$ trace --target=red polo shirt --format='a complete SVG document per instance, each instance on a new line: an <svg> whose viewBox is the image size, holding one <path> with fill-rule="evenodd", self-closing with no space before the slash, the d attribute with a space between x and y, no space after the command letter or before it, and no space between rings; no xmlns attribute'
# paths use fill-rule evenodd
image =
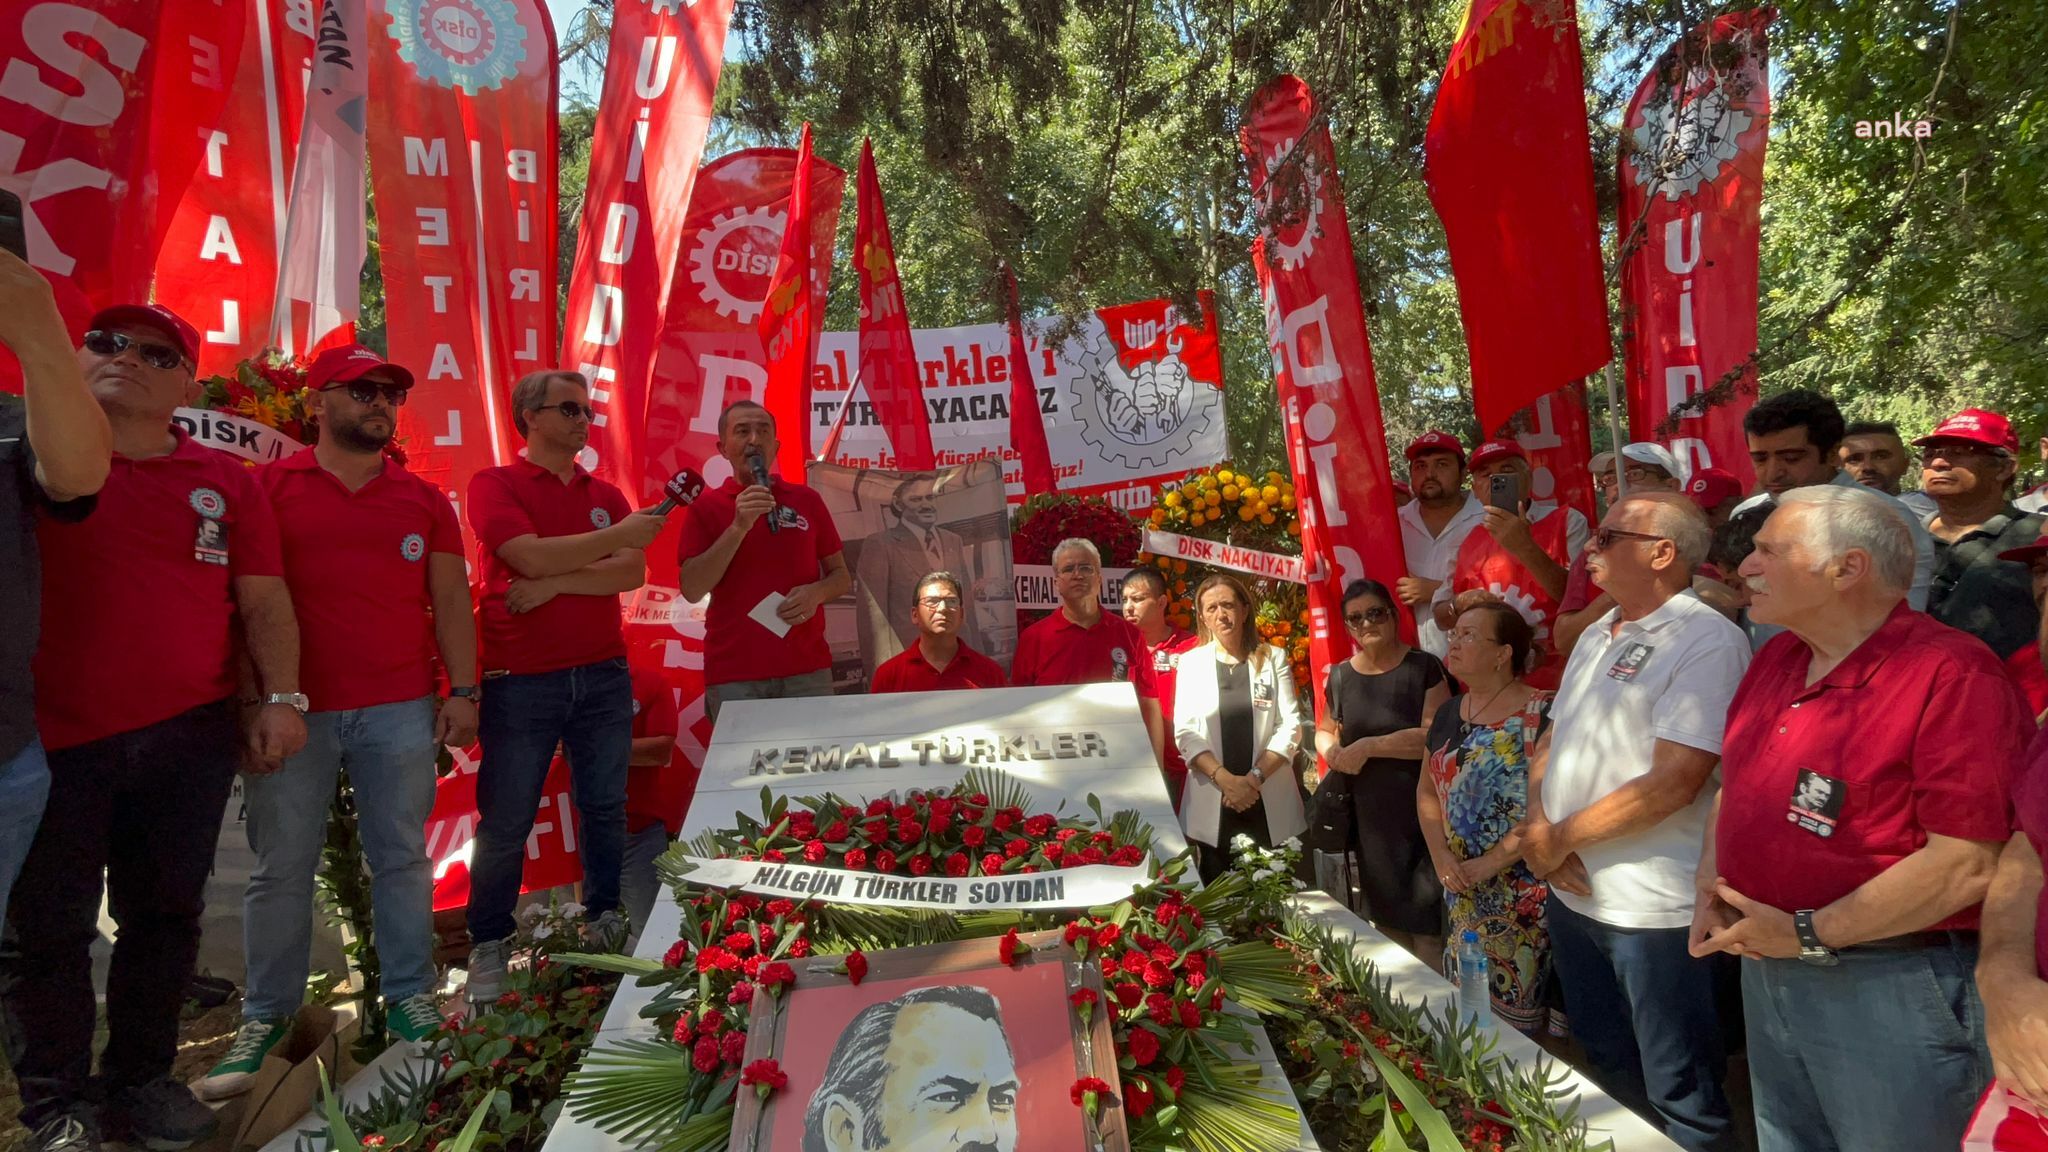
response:
<svg viewBox="0 0 2048 1152"><path fill-rule="evenodd" d="M556 671L625 656L617 595L558 595L531 612L514 616L505 605L506 591L519 574L496 553L506 542L529 534L547 538L578 535L607 527L630 513L630 506L617 487L591 476L579 463L566 483L544 468L523 459L514 464L482 470L474 476L467 494L468 515L483 557L483 594L478 606L483 670L528 674Z"/></svg>
<svg viewBox="0 0 2048 1152"><path fill-rule="evenodd" d="M1785 911L1825 908L1926 844L1929 834L1981 841L2003 841L2012 829L2011 793L2033 725L2018 692L1984 642L1901 604L1875 633L1812 687L1806 686L1811 652L1794 634L1776 635L1758 652L1731 702L1723 746L1721 807L1716 840L1719 872L1736 890ZM1933 927L1975 929L1980 909L1973 907Z"/></svg>
<svg viewBox="0 0 2048 1152"><path fill-rule="evenodd" d="M770 486L782 515L778 531L770 533L765 515L746 534L721 580L712 589L706 616L705 682L710 685L790 677L829 668L832 661L822 611L779 637L749 616L764 597L820 580L825 559L842 552L843 544L824 501L811 489L773 477ZM734 521L737 497L743 486L731 477L722 487L703 493L685 512L678 549L680 563L708 549Z"/></svg>
<svg viewBox="0 0 2048 1152"><path fill-rule="evenodd" d="M2035 641L2029 643L2017 651L2003 663L2006 670L2026 700L2031 714L2038 716L2048 709L2048 670L2044 670L2039 643Z"/></svg>
<svg viewBox="0 0 2048 1152"><path fill-rule="evenodd" d="M2033 740L2022 780L2016 791L2016 828L2026 835L2040 857L2048 862L2048 732L2042 732ZM2037 903L2037 926L2035 932L2037 975L2048 980L2048 886L2044 886Z"/></svg>
<svg viewBox="0 0 2048 1152"><path fill-rule="evenodd" d="M1163 714L1169 727L1172 723L1174 692L1179 656L1198 645L1198 639L1193 633L1175 628L1164 642L1157 646L1147 646ZM1186 772L1186 764L1174 741L1170 738L1167 742L1164 769L1168 781L1170 798L1177 809Z"/></svg>
<svg viewBox="0 0 2048 1152"><path fill-rule="evenodd" d="M285 575L290 587L301 640L300 680L315 712L344 711L415 699L433 692L436 651L427 558L432 554L463 555L463 544L453 506L439 490L387 458L380 473L355 492L319 464L311 447L261 469L259 476L277 518Z"/></svg>
<svg viewBox="0 0 2048 1152"><path fill-rule="evenodd" d="M93 515L80 523L64 523L45 515L37 523L43 582L40 649L35 663L37 718L42 741L51 749L69 748L151 725L235 694L238 685L230 623L236 609L231 580L246 576L282 576L276 522L253 470L238 459L196 444L181 430L173 429L177 447L167 456L135 460L116 454Z"/></svg>
<svg viewBox="0 0 2048 1152"><path fill-rule="evenodd" d="M954 656L943 669L934 668L925 656L916 642L878 667L870 684L870 694L1005 687L1007 680L1000 666L990 658L961 643Z"/></svg>
<svg viewBox="0 0 2048 1152"><path fill-rule="evenodd" d="M673 748L668 762L660 764L636 764L629 766L626 799L627 832L635 833L657 824L665 825L671 837L679 835L684 815L694 792L697 770ZM631 735L634 740L663 735L673 740L680 730L675 691L667 682L658 663L659 649L645 662L636 657L629 670L634 707Z"/></svg>
<svg viewBox="0 0 2048 1152"><path fill-rule="evenodd" d="M1141 700L1161 698L1149 650L1136 628L1120 617L1104 610L1093 627L1085 628L1070 621L1061 609L1023 631L1012 665L1011 682L1017 686L1069 685L1110 681L1132 682Z"/></svg>

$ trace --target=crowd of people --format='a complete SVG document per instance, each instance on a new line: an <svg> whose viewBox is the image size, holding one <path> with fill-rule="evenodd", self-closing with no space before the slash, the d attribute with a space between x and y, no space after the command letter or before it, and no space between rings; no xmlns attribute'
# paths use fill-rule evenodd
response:
<svg viewBox="0 0 2048 1152"><path fill-rule="evenodd" d="M1725 1078L1727 995L1739 996L1759 1142L1769 1152L1954 1147L1993 1070L2021 1098L2048 1106L2048 934L2036 933L2048 799L2026 757L2048 701L2039 643L2048 558L2041 517L2012 500L2019 448L2005 418L1973 408L1919 437L1920 491L1897 491L1913 454L1889 425L1847 425L1831 400L1798 390L1762 399L1745 420L1758 490L1639 442L1588 461L1604 496L1600 521L1543 500L1522 448L1429 432L1412 442L1401 527L1408 577L1345 588L1341 622L1353 645L1310 710L1284 653L1260 640L1252 589L1227 573L1200 582L1192 634L1169 623L1166 581L1142 567L1123 583L1120 613L1104 607L1104 558L1090 540L1061 541L1052 558L1059 608L1022 632L1009 670L970 645L968 587L935 534L906 531L902 564L932 563L870 629L901 644L873 675L872 692L1129 682L1202 878L1220 876L1238 843L1277 846L1340 803L1363 911L1391 938L1437 964L1471 931L1489 956L1495 1016L1528 1033L1569 1029L1601 1083L1690 1151L1737 1146ZM488 1004L504 989L527 841L551 764L566 758L578 812L587 948L620 949L656 902L655 859L679 832L691 785L672 768L676 702L656 671L629 661L616 597L645 581L645 554L675 517L681 595L706 602L706 705L824 695L834 687L822 608L855 583L825 502L802 482L772 474L777 428L759 404L729 404L717 429L731 477L672 516L642 508L577 464L592 418L587 380L568 370L535 371L509 394L522 458L475 475L461 502L480 552L472 579L452 504L387 453L413 375L361 346L326 351L308 369L314 444L258 469L196 444L171 418L193 393L198 333L153 304L104 309L74 349L40 275L0 252L0 340L23 365L24 396L0 400L0 545L13 588L0 609L0 902L15 927L5 965L9 1047L26 1125L43 1152L95 1152L103 1138L177 1148L213 1131L212 1101L245 1092L307 993L315 868L339 773L355 783L392 1036L417 1041L442 1024L425 831L440 748L480 745L466 996ZM234 776L243 775L255 870L246 894L244 1023L220 1064L189 1087L171 1078L180 1005L197 956L203 890ZM107 1042L95 1072L91 950L103 895L118 929L106 991ZM903 522L918 525L929 488L897 492ZM1305 742L1328 773L1312 799L1303 784Z"/></svg>

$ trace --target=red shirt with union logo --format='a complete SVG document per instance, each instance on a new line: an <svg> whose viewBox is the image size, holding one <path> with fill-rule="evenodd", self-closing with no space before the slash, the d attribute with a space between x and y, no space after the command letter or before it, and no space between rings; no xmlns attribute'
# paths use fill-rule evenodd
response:
<svg viewBox="0 0 2048 1152"><path fill-rule="evenodd" d="M743 539L720 581L712 588L706 618L704 681L709 685L784 678L829 668L832 662L822 610L779 637L749 616L765 597L820 580L825 559L843 552L841 537L821 497L807 487L772 477L770 486L781 518L777 531L770 533L766 515L757 520ZM722 487L704 492L685 512L678 549L682 563L708 549L735 520L737 495L744 489L736 478L729 478Z"/></svg>
<svg viewBox="0 0 2048 1152"><path fill-rule="evenodd" d="M514 615L505 604L506 592L519 574L496 553L506 542L529 534L545 538L580 535L611 526L632 511L620 490L576 465L568 482L525 459L514 464L482 470L473 477L467 496L467 511L482 554L483 593L478 606L483 670L528 674L551 672L625 657L620 607L616 595L559 594L530 612Z"/></svg>
<svg viewBox="0 0 2048 1152"><path fill-rule="evenodd" d="M276 521L252 469L236 458L201 446L174 427L175 449L161 458L132 459L116 454L93 516L73 524L42 515L37 526L43 578L41 640L35 667L38 727L46 748L63 749L136 730L235 694L238 680L230 625L236 611L232 581L239 576L282 576Z"/></svg>
<svg viewBox="0 0 2048 1152"><path fill-rule="evenodd" d="M1169 721L1173 714L1174 689L1180 655L1197 646L1199 640L1192 632L1175 628L1161 645L1148 647L1162 712ZM1170 797L1177 810L1187 767L1175 741L1167 739L1164 768Z"/></svg>
<svg viewBox="0 0 2048 1152"><path fill-rule="evenodd" d="M1121 617L1104 610L1093 627L1083 627L1069 620L1063 610L1055 610L1051 615L1023 630L1012 665L1011 681L1014 686L1070 685L1111 681L1132 682L1140 699L1159 699L1160 695L1150 651L1137 629Z"/></svg>
<svg viewBox="0 0 2048 1152"><path fill-rule="evenodd" d="M300 686L317 712L353 710L420 698L432 692L436 654L428 573L432 554L463 556L463 544L453 507L441 491L387 458L380 473L354 492L318 462L310 446L261 470L259 475L277 519L285 573L300 631Z"/></svg>

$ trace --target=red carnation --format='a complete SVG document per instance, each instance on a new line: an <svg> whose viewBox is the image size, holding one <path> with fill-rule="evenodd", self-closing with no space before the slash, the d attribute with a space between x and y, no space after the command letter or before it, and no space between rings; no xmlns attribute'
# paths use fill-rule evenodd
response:
<svg viewBox="0 0 2048 1152"><path fill-rule="evenodd" d="M749 980L755 979L766 960L764 956L756 954L747 957L741 964L741 970Z"/></svg>
<svg viewBox="0 0 2048 1152"><path fill-rule="evenodd" d="M1150 950L1151 958L1167 965L1172 965L1180 960L1178 950L1162 943L1153 945Z"/></svg>
<svg viewBox="0 0 2048 1152"><path fill-rule="evenodd" d="M796 905L788 899L778 899L768 903L765 908L773 918L788 918L796 912Z"/></svg>
<svg viewBox="0 0 2048 1152"><path fill-rule="evenodd" d="M949 818L954 812L956 805L955 801L946 797L933 797L930 802L930 812L933 818Z"/></svg>
<svg viewBox="0 0 2048 1152"><path fill-rule="evenodd" d="M1147 986L1157 988L1169 987L1174 983L1175 977L1171 969L1166 965L1155 960L1143 962L1143 980Z"/></svg>
<svg viewBox="0 0 2048 1152"><path fill-rule="evenodd" d="M999 959L1002 964L1009 967L1015 966L1021 942L1016 928L1013 927L1006 932L999 942Z"/></svg>
<svg viewBox="0 0 2048 1152"><path fill-rule="evenodd" d="M1183 1028L1190 1030L1196 1030L1200 1028L1202 1023L1202 1015L1200 1009L1192 1002L1183 1001L1178 1004L1178 1010L1179 1020Z"/></svg>
<svg viewBox="0 0 2048 1152"><path fill-rule="evenodd" d="M698 952L695 958L695 968L700 974L716 970L730 972L739 967L739 958L727 949L716 946L707 946Z"/></svg>
<svg viewBox="0 0 2048 1152"><path fill-rule="evenodd" d="M1101 925L1096 929L1095 940L1098 947L1106 947L1114 943L1123 936L1123 928L1115 923L1106 923Z"/></svg>
<svg viewBox="0 0 2048 1152"><path fill-rule="evenodd" d="M752 950L755 945L755 939L750 933L742 931L733 933L725 937L722 942L725 948L737 954Z"/></svg>
<svg viewBox="0 0 2048 1152"><path fill-rule="evenodd" d="M1049 863L1056 867L1063 866L1065 851L1063 845L1056 841L1045 845L1042 853Z"/></svg>
<svg viewBox="0 0 2048 1152"><path fill-rule="evenodd" d="M1124 954L1121 961L1121 967L1124 972L1134 975L1142 973L1149 962L1147 957L1141 952L1131 951Z"/></svg>
<svg viewBox="0 0 2048 1152"><path fill-rule="evenodd" d="M886 820L877 819L868 821L863 825L862 834L865 839L872 844L878 844L888 839L891 829L889 824Z"/></svg>
<svg viewBox="0 0 2048 1152"><path fill-rule="evenodd" d="M1049 814L1039 814L1026 820L1024 826L1024 833L1034 839L1043 839L1050 835L1057 826L1057 819Z"/></svg>
<svg viewBox="0 0 2048 1152"><path fill-rule="evenodd" d="M1063 843L1067 842L1079 834L1080 829L1072 828L1064 828L1057 833L1055 838Z"/></svg>
<svg viewBox="0 0 2048 1152"><path fill-rule="evenodd" d="M763 854L763 859L768 862L775 863L785 863L788 859L787 855L779 849L770 849Z"/></svg>
<svg viewBox="0 0 2048 1152"><path fill-rule="evenodd" d="M865 815L872 817L879 817L889 814L893 806L887 798L881 797L870 801L865 810Z"/></svg>
<svg viewBox="0 0 2048 1152"><path fill-rule="evenodd" d="M966 847L979 848L985 845L987 840L987 830L979 825L970 825L962 830L962 841Z"/></svg>
<svg viewBox="0 0 2048 1152"><path fill-rule="evenodd" d="M1108 863L1120 866L1131 866L1141 864L1145 856L1144 850L1135 846L1126 846L1113 851L1108 857Z"/></svg>
<svg viewBox="0 0 2048 1152"><path fill-rule="evenodd" d="M1069 946L1074 945L1082 936L1087 936L1092 940L1092 935L1089 929L1078 921L1070 921L1064 928L1062 936L1063 942Z"/></svg>
<svg viewBox="0 0 2048 1152"><path fill-rule="evenodd" d="M856 950L846 955L843 965L845 971L852 985L859 985L865 977L868 971L868 962L862 951Z"/></svg>
<svg viewBox="0 0 2048 1152"><path fill-rule="evenodd" d="M679 1046L688 1047L693 1043L694 1031L687 1014L678 1019L672 1031L671 1037L673 1042ZM452 1058L443 1056L443 1067L448 1067L452 1062ZM458 1023L455 1027L460 1028L462 1024Z"/></svg>
<svg viewBox="0 0 2048 1152"><path fill-rule="evenodd" d="M724 1027L726 1022L722 1014L713 1009L707 1008L699 1019L698 1030L700 1035L710 1036L717 1035Z"/></svg>
<svg viewBox="0 0 2048 1152"><path fill-rule="evenodd" d="M1160 1049L1158 1038L1149 1030L1142 1028L1134 1028L1130 1035L1128 1049L1133 1059L1139 1067L1147 1066L1158 1056Z"/></svg>
<svg viewBox="0 0 2048 1152"><path fill-rule="evenodd" d="M1016 809L1012 808L998 811L992 821L993 828L999 832L1007 832L1019 821L1021 813Z"/></svg>
<svg viewBox="0 0 2048 1152"><path fill-rule="evenodd" d="M1081 860L1086 864L1101 864L1106 862L1108 856L1101 848L1091 846L1084 850L1080 855Z"/></svg>
<svg viewBox="0 0 2048 1152"><path fill-rule="evenodd" d="M780 988L794 983L795 975L792 966L783 962L772 962L763 966L759 975L759 983L773 992L778 992Z"/></svg>
<svg viewBox="0 0 2048 1152"><path fill-rule="evenodd" d="M799 813L790 819L789 833L793 839L806 840L815 838L817 827L815 817L808 813Z"/></svg>
<svg viewBox="0 0 2048 1152"><path fill-rule="evenodd" d="M745 1007L751 1004L754 988L751 983L743 981L736 984L728 995L727 999L729 1004L741 1007Z"/></svg>
<svg viewBox="0 0 2048 1152"><path fill-rule="evenodd" d="M821 838L829 842L842 842L847 839L851 830L847 819L841 819L834 822L825 829Z"/></svg>
<svg viewBox="0 0 2048 1152"><path fill-rule="evenodd" d="M1141 1077L1133 1077L1124 1083L1124 1108L1133 1121L1143 1118L1152 1108L1155 1100L1152 1086Z"/></svg>
<svg viewBox="0 0 2048 1152"><path fill-rule="evenodd" d="M829 849L823 840L813 839L806 843L803 849L803 857L806 862L816 864L825 860L829 853Z"/></svg>
<svg viewBox="0 0 2048 1152"><path fill-rule="evenodd" d="M991 853L982 857L981 868L984 874L993 876L1000 873L1005 859L1000 854Z"/></svg>
<svg viewBox="0 0 2048 1152"><path fill-rule="evenodd" d="M802 959L808 957L810 950L809 938L799 937L790 943L786 953L793 959Z"/></svg>
<svg viewBox="0 0 2048 1152"><path fill-rule="evenodd" d="M895 853L887 849L881 849L874 855L874 869L879 873L892 874L896 872L899 861Z"/></svg>
<svg viewBox="0 0 2048 1152"><path fill-rule="evenodd" d="M722 1063L736 1065L743 1059L747 1040L746 1032L739 1030L726 1033L720 1044L720 1055Z"/></svg>
<svg viewBox="0 0 2048 1152"><path fill-rule="evenodd" d="M1111 986L1111 990L1123 1010L1130 1010L1136 1008L1142 999L1143 993L1141 986L1133 982L1121 982Z"/></svg>
<svg viewBox="0 0 2048 1152"><path fill-rule="evenodd" d="M1158 993L1146 995L1145 1002L1149 1019L1162 1026L1172 1026L1176 1019L1173 1002L1168 996Z"/></svg>
<svg viewBox="0 0 2048 1152"><path fill-rule="evenodd" d="M950 814L940 813L935 810L930 816L927 826L928 833L935 838L943 835L950 829L952 822Z"/></svg>
<svg viewBox="0 0 2048 1152"><path fill-rule="evenodd" d="M899 822L914 819L918 814L917 808L911 804L901 804L895 806L890 812L891 817Z"/></svg>
<svg viewBox="0 0 2048 1152"><path fill-rule="evenodd" d="M928 875L933 871L933 861L929 855L921 854L911 858L908 867L912 876L922 877Z"/></svg>
<svg viewBox="0 0 2048 1152"><path fill-rule="evenodd" d="M698 1040L693 1052L692 1065L697 1072L707 1074L715 1072L720 1065L720 1043L715 1037L705 1036Z"/></svg>
<svg viewBox="0 0 2048 1152"><path fill-rule="evenodd" d="M787 1087L788 1078L774 1059L762 1059L747 1065L742 1074L741 1085L754 1087L758 1096L764 1100L772 1093Z"/></svg>
<svg viewBox="0 0 2048 1152"><path fill-rule="evenodd" d="M761 947L764 951L772 949L778 937L776 931L772 925L764 925L759 928L758 933Z"/></svg>
<svg viewBox="0 0 2048 1152"><path fill-rule="evenodd" d="M689 958L690 946L686 940L678 940L668 948L663 957L663 966L669 968L679 968L684 961Z"/></svg>
<svg viewBox="0 0 2048 1152"><path fill-rule="evenodd" d="M925 829L920 823L913 819L907 819L898 821L895 831L897 839L907 845L916 843L923 837Z"/></svg>
<svg viewBox="0 0 2048 1152"><path fill-rule="evenodd" d="M868 852L864 849L856 848L846 851L844 858L844 864L846 868L853 870L865 870L868 864Z"/></svg>
<svg viewBox="0 0 2048 1152"><path fill-rule="evenodd" d="M968 797L968 801L975 805L985 807L990 803L990 799L985 793L977 792L972 794Z"/></svg>
<svg viewBox="0 0 2048 1152"><path fill-rule="evenodd" d="M1009 859L1019 858L1029 852L1032 844L1021 838L1009 840L1004 847L1004 856Z"/></svg>
<svg viewBox="0 0 2048 1152"><path fill-rule="evenodd" d="M1178 1095L1184 1083L1186 1074L1183 1069L1176 1065L1168 1067L1164 1078L1169 1089Z"/></svg>
<svg viewBox="0 0 2048 1152"><path fill-rule="evenodd" d="M1084 1108L1092 1116L1097 1112L1100 1102L1106 1098L1114 1102L1114 1088L1101 1078L1087 1077L1078 1080L1073 1084L1070 1095L1075 1106Z"/></svg>
<svg viewBox="0 0 2048 1152"><path fill-rule="evenodd" d="M1085 1019L1092 1008L1099 1000L1099 996L1093 989L1083 988L1071 994L1070 1001L1076 1010L1080 1012Z"/></svg>
<svg viewBox="0 0 2048 1152"><path fill-rule="evenodd" d="M971 866L971 862L965 853L955 852L950 854L945 858L944 869L946 875L950 877L963 877L967 875Z"/></svg>

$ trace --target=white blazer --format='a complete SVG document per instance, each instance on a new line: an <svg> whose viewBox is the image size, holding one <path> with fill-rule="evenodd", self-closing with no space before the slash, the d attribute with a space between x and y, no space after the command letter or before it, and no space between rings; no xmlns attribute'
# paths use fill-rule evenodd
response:
<svg viewBox="0 0 2048 1152"><path fill-rule="evenodd" d="M1222 737L1216 673L1218 647L1211 641L1181 655L1174 688L1173 726L1175 743L1190 768L1183 787L1180 812L1184 833L1189 839L1217 847L1222 807L1221 788L1192 768L1195 757L1204 751L1214 755ZM1250 687L1253 697L1253 747L1257 751L1271 751L1289 759L1289 767L1266 778L1260 791L1273 845L1302 833L1307 826L1299 781L1294 778L1293 759L1301 746L1303 721L1289 660L1280 649L1266 645L1263 669L1250 668Z"/></svg>

